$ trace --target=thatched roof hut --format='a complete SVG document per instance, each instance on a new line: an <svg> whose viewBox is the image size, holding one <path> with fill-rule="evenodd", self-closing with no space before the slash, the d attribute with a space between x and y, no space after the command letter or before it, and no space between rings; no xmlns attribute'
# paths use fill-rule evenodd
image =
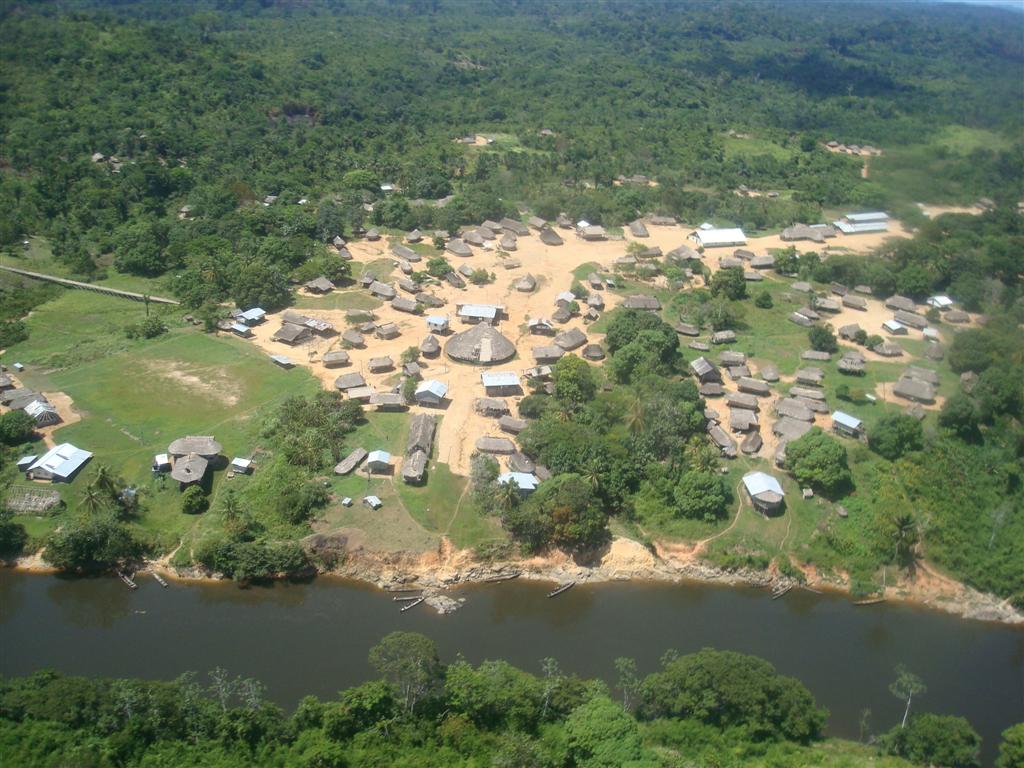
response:
<svg viewBox="0 0 1024 768"><path fill-rule="evenodd" d="M463 257L468 257L472 255L472 252L470 248L464 240L455 237L446 244L446 250L456 256Z"/></svg>
<svg viewBox="0 0 1024 768"><path fill-rule="evenodd" d="M211 436L187 436L173 441L168 448L168 454L173 457L180 457L192 454L207 458L213 458L221 453L223 447Z"/></svg>
<svg viewBox="0 0 1024 768"><path fill-rule="evenodd" d="M546 227L540 231L540 240L545 244L551 246L561 246L564 242L562 238L559 234L549 227Z"/></svg>
<svg viewBox="0 0 1024 768"><path fill-rule="evenodd" d="M445 352L452 360L477 365L487 365L503 363L516 355L515 345L495 328L484 323L478 323L468 330L452 336L445 346Z"/></svg>
<svg viewBox="0 0 1024 768"><path fill-rule="evenodd" d="M423 340L419 346L419 349L422 354L427 357L434 357L440 353L440 345L436 337L430 334Z"/></svg>

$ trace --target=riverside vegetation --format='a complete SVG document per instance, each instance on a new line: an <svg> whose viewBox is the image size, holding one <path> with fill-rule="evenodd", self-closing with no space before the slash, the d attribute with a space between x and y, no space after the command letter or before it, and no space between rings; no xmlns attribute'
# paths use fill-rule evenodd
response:
<svg viewBox="0 0 1024 768"><path fill-rule="evenodd" d="M166 15L158 6L81 3L73 14L45 6L5 8L2 122L6 162L0 174L0 238L12 263L144 292L176 295L212 329L225 300L274 308L294 301L289 282L324 273L343 284L355 272L324 244L361 226L450 228L527 208L549 219L561 210L615 227L646 211L758 228L827 217L833 206L887 205L921 226L918 234L868 256L779 253L778 271L825 285L831 279L920 298L940 289L990 318L987 326L959 333L941 369L945 408L918 425L864 399L875 384L896 379L896 366L870 362L864 380L826 386L873 434L868 448L816 433L802 440L791 473L851 513L842 528L790 493L793 529L746 518L702 554L724 568L812 565L821 573L847 573L855 594L873 593L892 567L912 572L924 556L960 580L1022 604L1021 534L1021 219L1013 211L1021 180L1019 44L998 10L849 8L841 20L799 3L709 9L675 4L655 30L628 9L527 3L493 22L484 5L432 5L421 13L398 13L398 6L352 3ZM404 418L370 413L318 391L308 377L267 372L259 355L223 338L196 334L167 310L135 311L115 301L0 275L1 344L91 415L60 433L98 450L97 466L65 493L65 506L52 517L3 521L3 551L12 556L48 543L51 562L65 569L94 568L175 551L175 565L196 565L244 580L325 567L297 544L315 521L346 524L332 500L356 489L321 475L349 447L369 437L401 452ZM601 369L570 357L557 365L554 395L531 394L521 405L532 421L522 444L558 476L526 503L494 486L493 467L481 460L465 498L465 481L437 467L426 492L402 489L400 502L420 527L491 556L509 554L509 543L591 552L616 531L645 540L708 537L729 526L736 482L750 462L738 459L723 478L700 432L702 408L671 325L678 315L707 329L738 328L750 354L771 350L790 371L799 349L834 344L827 333L786 328L782 282L749 294L738 273L721 270L706 289L687 289L677 264L656 266L674 289L659 289L661 317L613 311L594 328L606 332L610 361ZM177 491L147 477L149 458L173 434L212 430L230 452L264 450L261 472L228 488L218 481L183 514ZM932 201L964 204L988 193L998 208L981 216L946 215L931 223L907 207L906 157L925 151L941 184ZM832 136L887 147L865 180L858 160L821 149ZM10 459L32 448L5 415L3 484L16 476ZM788 40L808 28L791 22L809 12L822 23L794 55ZM494 143L471 147L452 140L471 131L493 131ZM452 522L435 520L429 508L462 497ZM781 190L778 198L737 196L740 184ZM618 184L617 173L649 173L658 185ZM978 388L960 393L953 373L978 373ZM621 291L644 284L653 274L626 274ZM559 49L559 72L533 66ZM345 33L346 45L327 46L324 29ZM383 180L399 185L397 194L381 194ZM382 43L385 29L408 44ZM12 244L34 232L27 251ZM611 92L626 106L607 109ZM443 208L428 202L452 194Z"/></svg>
<svg viewBox="0 0 1024 768"><path fill-rule="evenodd" d="M897 768L914 764L963 768L978 765L979 738L965 719L910 710L911 698L924 692L924 685L906 670L899 670L890 690L907 704L908 716L875 737L865 716L860 744L821 737L828 715L798 680L778 674L770 664L753 656L707 649L683 656L667 651L660 670L642 677L631 658L615 660L615 686L562 673L556 659L543 659L539 676L500 661L442 663L431 639L415 633L393 632L370 650L369 659L381 678L340 692L335 699L304 698L290 715L265 699L258 680L235 678L219 667L204 678L189 673L172 682L69 677L50 672L0 681L0 745L7 759L27 768L51 766L57 753L65 763L94 766L275 766L303 768L341 768L345 766L533 766L537 768L657 768L673 766L875 766ZM1018 766L1024 747L1024 723L1004 731L997 768Z"/></svg>

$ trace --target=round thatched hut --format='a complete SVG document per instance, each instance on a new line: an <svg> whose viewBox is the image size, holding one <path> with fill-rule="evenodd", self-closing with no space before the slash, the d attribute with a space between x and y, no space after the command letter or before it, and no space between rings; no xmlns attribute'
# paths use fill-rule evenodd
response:
<svg viewBox="0 0 1024 768"><path fill-rule="evenodd" d="M445 351L449 358L459 362L477 365L488 365L502 363L514 357L516 350L513 343L492 326L480 323L468 330L452 336L445 346Z"/></svg>

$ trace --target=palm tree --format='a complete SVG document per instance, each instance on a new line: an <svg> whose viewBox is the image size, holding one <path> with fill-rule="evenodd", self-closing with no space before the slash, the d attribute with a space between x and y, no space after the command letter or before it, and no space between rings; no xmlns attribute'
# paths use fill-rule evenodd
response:
<svg viewBox="0 0 1024 768"><path fill-rule="evenodd" d="M894 542L894 554L896 559L901 565L909 570L913 568L916 557L916 548L919 541L919 533L916 519L911 513L905 513L893 518L894 529L892 534Z"/></svg>
<svg viewBox="0 0 1024 768"><path fill-rule="evenodd" d="M631 434L636 434L643 431L646 426L646 414L644 404L639 396L634 395L629 403L625 417L625 423Z"/></svg>
<svg viewBox="0 0 1024 768"><path fill-rule="evenodd" d="M118 494L118 480L106 465L99 465L90 486L112 500L116 498Z"/></svg>
<svg viewBox="0 0 1024 768"><path fill-rule="evenodd" d="M84 489L81 496L80 505L90 516L94 516L104 509L107 503L107 499L103 493L95 487L95 484L91 484Z"/></svg>
<svg viewBox="0 0 1024 768"><path fill-rule="evenodd" d="M512 510L520 501L520 492L518 486L512 481L498 484L495 493L494 500L499 509L505 512Z"/></svg>

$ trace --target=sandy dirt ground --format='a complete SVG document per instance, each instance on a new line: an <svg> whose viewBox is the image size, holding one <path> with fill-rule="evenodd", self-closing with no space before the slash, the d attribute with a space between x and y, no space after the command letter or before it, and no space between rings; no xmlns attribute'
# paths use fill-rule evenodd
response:
<svg viewBox="0 0 1024 768"><path fill-rule="evenodd" d="M975 215L981 215L985 210L978 205L966 206L952 206L936 205L917 203L917 206L926 217L931 218L935 218L941 215L949 213L957 213Z"/></svg>
<svg viewBox="0 0 1024 768"><path fill-rule="evenodd" d="M505 364L492 367L471 366L449 360L444 354L433 360L421 359L424 379L437 379L449 386L448 404L443 410L412 407L413 412L424 410L443 414L437 440L438 460L449 465L455 473L466 475L477 438L487 435L502 436L495 419L478 415L472 407L477 398L486 396L479 375L486 370L514 371L521 375L534 364L532 347L551 344L551 337L531 336L526 329L527 319L552 315L557 294L570 288L575 267L593 261L608 270L614 260L624 255L629 242L635 239L648 247L660 246L664 253L686 243L691 226L649 226L649 238L626 238L596 242L580 241L571 230L558 230L565 242L562 246L545 246L535 234L518 238L518 249L507 257L522 266L507 270L497 251L474 248L472 257L447 256L455 268L462 263L494 272L495 282L459 290L446 284L428 289L446 301L446 307L428 312L449 315L453 334L468 328L455 317L457 302L504 305L506 318L496 326L517 347L517 357ZM254 342L269 354L287 354L296 364L308 368L329 389L340 374L357 371L378 391L388 391L400 382L401 352L420 343L428 332L424 318L396 311L388 303L374 311L378 322L396 322L402 333L397 339L385 340L368 337L365 349L350 349L351 365L327 370L320 361L323 354L340 346L339 337L315 338L311 343L292 347L269 340L280 326L280 316L272 315L254 330ZM799 242L802 251L835 247L865 252L881 244L888 237L906 237L911 234L898 222L893 222L892 232L835 239L825 246ZM367 263L390 257L389 243L383 240L373 243L358 240L347 246L357 262ZM341 330L348 328L344 310L304 309L303 314L328 320ZM747 247L759 254L789 246L776 235L751 239ZM367 361L379 356L391 356L396 368L386 373L370 374ZM531 294L514 291L513 283L528 272L536 277L539 285ZM704 257L712 272L718 269L719 256L731 254L733 248L710 249ZM594 334L577 318L557 330L579 327L588 337L588 342L602 343L602 334ZM868 327L890 317L890 313L869 319L859 312L853 319ZM606 311L617 305L621 298L605 290ZM382 281L391 282L401 275L395 268L390 275L375 275ZM762 455L769 455L770 430L761 429L767 443ZM506 399L514 415L520 396ZM344 291L363 291L358 286ZM438 337L443 347L448 338Z"/></svg>

